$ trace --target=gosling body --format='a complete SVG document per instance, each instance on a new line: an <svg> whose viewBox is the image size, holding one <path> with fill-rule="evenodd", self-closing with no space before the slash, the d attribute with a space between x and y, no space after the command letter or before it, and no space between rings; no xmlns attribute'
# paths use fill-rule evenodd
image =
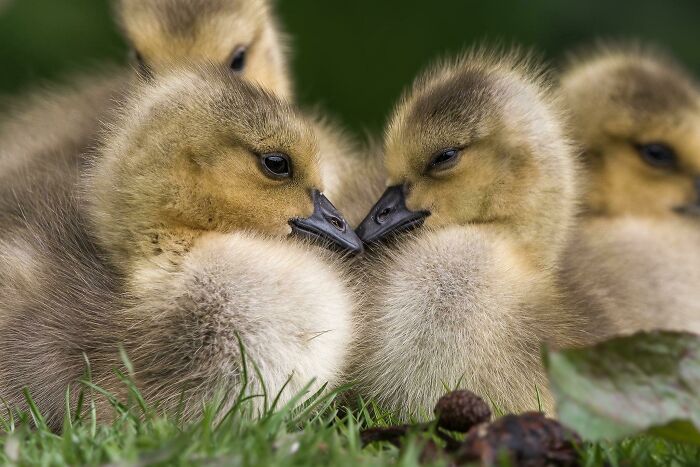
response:
<svg viewBox="0 0 700 467"><path fill-rule="evenodd" d="M540 361L540 346L566 347L590 342L589 323L566 306L555 275L576 210L576 161L565 133L558 105L549 92L541 71L516 53L505 55L476 50L452 62L439 64L420 77L397 105L385 134L385 167L389 189L358 228L361 238L379 243L369 249L375 256L364 271L366 293L361 337L355 351L355 371L361 395L376 399L402 418L429 418L433 405L448 386L470 388L504 410L554 409Z"/></svg>
<svg viewBox="0 0 700 467"><path fill-rule="evenodd" d="M574 239L567 249L563 277L574 303L585 313L592 309L608 318L617 332L627 334L642 330L665 329L700 332L700 297L695 286L700 270L698 259L698 179L700 172L700 95L698 86L684 70L668 56L647 48L602 46L572 61L560 78L560 92L570 111L571 129L583 153L585 188L582 216Z"/></svg>
<svg viewBox="0 0 700 467"><path fill-rule="evenodd" d="M143 394L165 411L174 410L184 394L184 415L195 417L206 399L222 392L235 395L243 385L243 346L250 362L248 390L255 395L264 389L284 402L310 383L312 390L340 380L353 330L350 291L338 265L340 257L304 239L287 238L290 224L317 228L316 236L354 241L350 229L324 235L323 225L306 223L323 202L317 143L311 123L278 98L212 65L166 72L167 77L147 80L133 90L87 162L79 153L48 154L1 191L3 233L0 253L3 294L0 304L0 395L14 406L25 407L20 388L27 386L52 427L61 427L67 386L77 395L88 359L93 381L121 397L126 391L112 370L121 366L119 347L123 347L135 367L132 377ZM277 167L283 154L291 168L288 178L269 177L258 153L272 153ZM103 401L98 406L98 417L109 421L113 410ZM345 220L328 207L338 228Z"/></svg>

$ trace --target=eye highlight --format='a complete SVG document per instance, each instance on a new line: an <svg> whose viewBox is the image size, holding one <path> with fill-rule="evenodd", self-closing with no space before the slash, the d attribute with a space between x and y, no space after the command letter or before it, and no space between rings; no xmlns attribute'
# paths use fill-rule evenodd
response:
<svg viewBox="0 0 700 467"><path fill-rule="evenodd" d="M427 172L437 172L451 168L458 162L461 150L457 148L448 148L440 151L432 157L427 168Z"/></svg>
<svg viewBox="0 0 700 467"><path fill-rule="evenodd" d="M677 164L677 156L674 150L670 147L662 143L652 143L648 144L638 144L634 146L643 160L649 165L658 168L674 168Z"/></svg>
<svg viewBox="0 0 700 467"><path fill-rule="evenodd" d="M292 172L290 159L286 154L280 153L271 153L267 154L263 154L260 159L263 170L269 177L277 179L287 178L291 177Z"/></svg>
<svg viewBox="0 0 700 467"><path fill-rule="evenodd" d="M230 62L229 66L232 71L236 72L242 72L245 67L246 61L247 47L241 46L235 50Z"/></svg>

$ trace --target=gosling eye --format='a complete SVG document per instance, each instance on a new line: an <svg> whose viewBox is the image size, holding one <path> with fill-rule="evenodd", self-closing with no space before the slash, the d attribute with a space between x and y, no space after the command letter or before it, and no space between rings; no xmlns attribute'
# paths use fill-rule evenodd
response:
<svg viewBox="0 0 700 467"><path fill-rule="evenodd" d="M260 159L263 169L267 176L277 179L287 178L291 177L292 170L291 169L291 162L288 156L282 153L270 153L268 154L263 154Z"/></svg>
<svg viewBox="0 0 700 467"><path fill-rule="evenodd" d="M238 73L242 72L245 66L247 49L245 46L240 46L235 50L229 65L231 70Z"/></svg>
<svg viewBox="0 0 700 467"><path fill-rule="evenodd" d="M428 165L427 170L429 172L437 172L448 169L456 165L459 159L460 149L454 148L449 148L440 151L432 157Z"/></svg>
<svg viewBox="0 0 700 467"><path fill-rule="evenodd" d="M677 158L676 154L672 148L662 143L651 143L647 144L637 144L635 146L642 159L651 166L658 168L674 168L677 163Z"/></svg>

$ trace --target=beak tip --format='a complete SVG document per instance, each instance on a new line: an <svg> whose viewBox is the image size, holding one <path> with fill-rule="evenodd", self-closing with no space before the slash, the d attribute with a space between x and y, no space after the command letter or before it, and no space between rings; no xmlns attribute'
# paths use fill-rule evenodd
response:
<svg viewBox="0 0 700 467"><path fill-rule="evenodd" d="M310 217L304 218L294 218L289 221L292 228L293 233L314 240L320 240L331 244L353 254L360 254L364 249L362 241L353 230L349 228L347 222L327 198L317 190L313 190L312 195L314 206L314 212Z"/></svg>
<svg viewBox="0 0 700 467"><path fill-rule="evenodd" d="M359 255L363 253L364 251L364 246L361 242L360 244L349 250L355 255Z"/></svg>
<svg viewBox="0 0 700 467"><path fill-rule="evenodd" d="M420 226L424 223L426 217L431 213L427 211L410 211L405 204L405 189L401 184L387 189L360 224L355 231L359 238L367 245L379 242L387 236L403 231L411 230Z"/></svg>

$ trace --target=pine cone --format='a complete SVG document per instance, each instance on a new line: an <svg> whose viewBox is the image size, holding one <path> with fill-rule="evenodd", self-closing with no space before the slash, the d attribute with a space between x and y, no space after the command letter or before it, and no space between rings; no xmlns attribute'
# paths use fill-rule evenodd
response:
<svg viewBox="0 0 700 467"><path fill-rule="evenodd" d="M580 466L579 454L574 446L581 442L578 436L555 420L547 418L540 412L530 412L519 415L507 415L489 424L483 424L473 427L467 435L455 458L458 464L465 464L479 460L482 466L500 465L500 461L506 456L512 465L531 467L550 466Z"/></svg>
<svg viewBox="0 0 700 467"><path fill-rule="evenodd" d="M491 416L491 412L488 405L478 395L466 390L457 390L449 393L440 398L437 403L434 411L437 418L438 426L447 430L461 432L466 432L475 425L489 420Z"/></svg>

